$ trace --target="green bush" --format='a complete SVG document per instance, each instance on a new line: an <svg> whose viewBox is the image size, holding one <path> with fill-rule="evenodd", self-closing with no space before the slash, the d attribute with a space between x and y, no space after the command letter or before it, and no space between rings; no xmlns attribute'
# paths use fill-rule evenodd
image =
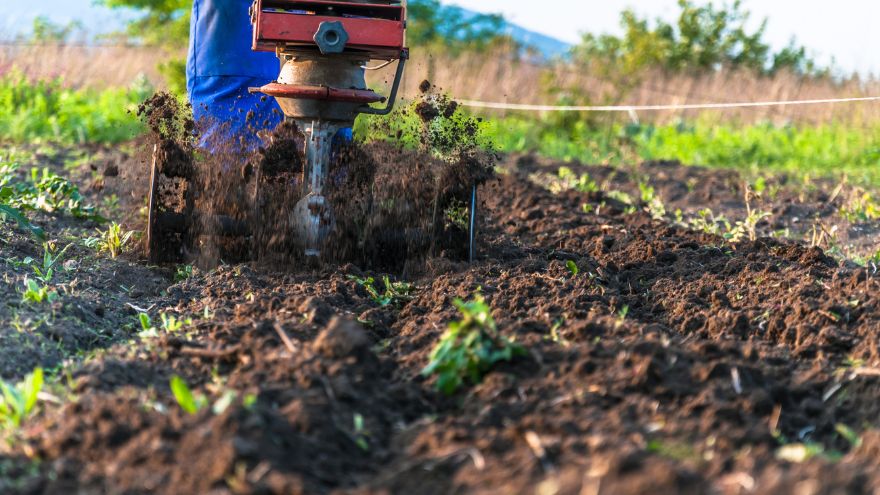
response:
<svg viewBox="0 0 880 495"><path fill-rule="evenodd" d="M825 75L828 70L820 70L814 61L807 56L805 49L792 41L789 46L775 53L765 39L767 22L766 18L754 31L748 28L750 13L743 9L741 0L717 8L712 1L699 5L692 0L678 0L679 14L674 24L658 19L653 22L638 16L634 10L628 8L621 15L622 36L585 34L580 44L571 51L576 61L592 64L599 72L633 75L647 68L661 68L671 71L709 71L724 67L740 68L766 74L787 70L803 75Z"/></svg>

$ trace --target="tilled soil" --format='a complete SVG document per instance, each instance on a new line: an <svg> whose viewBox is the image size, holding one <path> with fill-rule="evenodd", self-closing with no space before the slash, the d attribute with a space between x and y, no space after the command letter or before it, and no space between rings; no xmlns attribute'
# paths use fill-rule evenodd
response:
<svg viewBox="0 0 880 495"><path fill-rule="evenodd" d="M499 179L482 190L485 217L479 260L472 265L441 258L429 259L412 300L381 308L353 277L380 276L351 265L280 273L256 266L224 265L171 286L148 301L159 312L193 317L195 323L179 331L136 340L72 368L65 401L43 401L41 413L9 438L0 460L0 490L4 493L387 493L392 494L499 493L574 494L681 493L873 493L880 490L880 432L877 428L880 390L879 315L875 270L837 261L818 248L766 237L732 244L713 234L689 230L625 205L605 193L551 192L536 183L534 174L545 169L536 159L509 159ZM459 317L451 301L484 295L501 332L529 349L527 356L496 367L481 384L445 398L420 373L447 324ZM665 164L667 176L696 176L680 197L672 198L673 179L654 184L670 205L701 204L692 194L731 198L726 214L734 216L737 193L715 172ZM168 388L171 376L180 375L209 404L193 416L183 411ZM604 169L573 167L599 176ZM565 265L570 260L579 267L577 276ZM619 187L637 188L633 179ZM860 440L846 440L851 429Z"/></svg>

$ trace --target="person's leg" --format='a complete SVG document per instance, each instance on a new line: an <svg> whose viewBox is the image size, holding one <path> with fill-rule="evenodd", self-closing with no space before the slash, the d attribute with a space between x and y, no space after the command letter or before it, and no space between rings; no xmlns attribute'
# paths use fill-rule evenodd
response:
<svg viewBox="0 0 880 495"><path fill-rule="evenodd" d="M187 86L195 117L204 127L203 142L209 143L217 139L243 138L254 143L256 139L255 130L273 128L281 121L282 116L273 98L264 98L259 94L249 94L247 90L249 86L261 86L275 80L279 72L279 61L273 53L251 51L252 30L248 11L252 0L194 0L190 36L190 45L187 64ZM219 131L223 135L215 136Z"/></svg>

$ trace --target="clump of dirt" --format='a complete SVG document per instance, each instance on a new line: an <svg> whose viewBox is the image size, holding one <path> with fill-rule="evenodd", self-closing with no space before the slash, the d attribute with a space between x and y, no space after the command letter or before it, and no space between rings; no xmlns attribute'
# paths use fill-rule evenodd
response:
<svg viewBox="0 0 880 495"><path fill-rule="evenodd" d="M267 146L259 148L256 158L256 165L262 173L269 177L276 177L282 174L297 174L303 172L303 153L305 137L292 120L285 120L270 133L263 138Z"/></svg>
<svg viewBox="0 0 880 495"><path fill-rule="evenodd" d="M193 154L195 139L195 123L192 117L191 106L182 104L175 96L168 93L161 92L155 94L140 105L137 114L147 125L150 130L152 138L152 143L156 148L155 159L159 171L169 179L179 178L190 179L194 176L194 163Z"/></svg>

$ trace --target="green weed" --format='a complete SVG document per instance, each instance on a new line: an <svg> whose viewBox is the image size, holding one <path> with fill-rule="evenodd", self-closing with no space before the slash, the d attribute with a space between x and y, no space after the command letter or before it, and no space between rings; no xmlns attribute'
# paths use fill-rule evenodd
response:
<svg viewBox="0 0 880 495"><path fill-rule="evenodd" d="M4 164L0 168L0 201L19 210L28 210L43 211L49 213L70 213L73 217L103 220L97 213L95 207L86 203L77 186L65 178L58 175L47 168L31 168L29 179L21 181L16 172L18 168L18 164Z"/></svg>
<svg viewBox="0 0 880 495"><path fill-rule="evenodd" d="M666 208L662 201L656 194L654 188L644 183L640 183L638 184L640 191L642 203L645 205L645 210L656 220L663 220L666 215Z"/></svg>
<svg viewBox="0 0 880 495"><path fill-rule="evenodd" d="M51 303L57 300L59 296L57 292L50 290L48 286L39 284L36 280L26 278L24 282L25 288L21 295L24 302L32 304L41 304L45 302Z"/></svg>
<svg viewBox="0 0 880 495"><path fill-rule="evenodd" d="M550 178L546 187L555 194L570 190L574 190L583 193L599 192L600 188L588 173L576 174L570 167L559 167L556 178Z"/></svg>
<svg viewBox="0 0 880 495"><path fill-rule="evenodd" d="M443 212L447 227L455 227L462 230L469 230L470 208L466 203L455 199L450 206Z"/></svg>
<svg viewBox="0 0 880 495"><path fill-rule="evenodd" d="M193 276L194 270L193 265L181 265L177 267L174 278L175 282L181 282Z"/></svg>
<svg viewBox="0 0 880 495"><path fill-rule="evenodd" d="M198 396L194 395L190 388L181 377L174 375L170 381L170 386L172 393L180 407L189 414L194 415L208 405L207 398L203 395L199 394Z"/></svg>
<svg viewBox="0 0 880 495"><path fill-rule="evenodd" d="M53 278L55 271L55 267L72 244L69 244L59 252L57 254L53 253L52 243L44 243L44 254L41 265L38 266L34 264L28 263L29 257L24 260L24 264L30 264L37 278L45 284L48 284Z"/></svg>
<svg viewBox="0 0 880 495"><path fill-rule="evenodd" d="M17 173L18 165L11 163L0 164L0 220L16 222L21 228L28 230L37 238L44 239L46 235L41 228L31 223L23 213L27 211L66 212L76 217L102 220L95 210L93 206L84 204L84 199L75 185L45 168L41 171L36 168L31 169L30 180L20 180Z"/></svg>
<svg viewBox="0 0 880 495"><path fill-rule="evenodd" d="M124 231L120 224L113 221L106 230L97 230L98 236L88 238L84 240L84 245L89 248L95 250L99 253L107 253L112 258L117 258L132 239L135 233L134 231Z"/></svg>
<svg viewBox="0 0 880 495"><path fill-rule="evenodd" d="M177 333L187 326L191 326L193 322L191 318L178 318L172 314L164 313L160 313L161 328L154 325L149 315L141 312L138 316L138 321L141 327L140 337L145 338L158 337L160 329L166 333Z"/></svg>
<svg viewBox="0 0 880 495"><path fill-rule="evenodd" d="M21 228L30 231L32 235L41 240L45 239L45 234L42 228L32 223L17 209L8 204L3 204L4 198L4 190L0 188L0 221L14 221Z"/></svg>
<svg viewBox="0 0 880 495"><path fill-rule="evenodd" d="M566 267L573 278L579 276L577 275L581 272L579 268L575 262L569 259L566 263Z"/></svg>
<svg viewBox="0 0 880 495"><path fill-rule="evenodd" d="M17 428L23 423L33 410L37 403L44 381L43 368L37 368L17 385L11 385L0 379L0 390L3 394L0 398L0 421L6 428L13 427Z"/></svg>
<svg viewBox="0 0 880 495"><path fill-rule="evenodd" d="M361 278L354 276L347 277L354 281L365 289L373 302L383 307L391 305L399 306L412 300L412 294L415 288L412 284L404 282L391 282L389 276L385 275L383 281L386 291L380 292L375 286L375 280L373 277Z"/></svg>
<svg viewBox="0 0 880 495"><path fill-rule="evenodd" d="M353 422L355 441L356 445L362 450L366 452L370 450L369 441L370 433L366 430L363 416L356 412L353 417Z"/></svg>
<svg viewBox="0 0 880 495"><path fill-rule="evenodd" d="M186 319L179 319L174 315L165 313L161 313L160 316L162 323L162 329L168 333L176 333L183 329L186 326L192 325L192 320L188 318Z"/></svg>
<svg viewBox="0 0 880 495"><path fill-rule="evenodd" d="M862 223L874 220L880 218L880 205L875 201L870 193L855 194L840 210L841 216L851 223Z"/></svg>
<svg viewBox="0 0 880 495"><path fill-rule="evenodd" d="M467 382L474 384L479 383L487 372L499 362L511 360L515 357L525 355L526 349L501 335L498 331L489 307L481 296L477 295L471 301L466 303L458 299L453 302L462 315L462 320L450 323L446 332L432 351L430 362L422 371L423 376L437 375L436 388L446 395L452 395Z"/></svg>

